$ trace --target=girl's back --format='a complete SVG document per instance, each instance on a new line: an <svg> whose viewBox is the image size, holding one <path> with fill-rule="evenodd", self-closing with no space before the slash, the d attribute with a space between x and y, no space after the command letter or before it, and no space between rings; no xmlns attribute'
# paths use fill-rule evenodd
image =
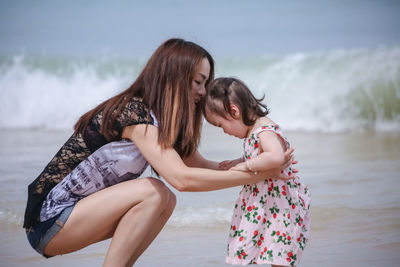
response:
<svg viewBox="0 0 400 267"><path fill-rule="evenodd" d="M228 244L228 250L227 263L236 264L267 263L281 265L296 265L300 259L308 238L310 220L309 215L310 195L307 186L300 182L300 177L287 181L266 177L266 180L250 185L244 185L235 204ZM244 156L246 160L256 157L260 152L260 134L266 131L275 133L283 146L284 150L289 147L289 143L282 133L280 127L267 118L262 118L258 127L244 141ZM292 171L291 166L284 170L289 176Z"/></svg>

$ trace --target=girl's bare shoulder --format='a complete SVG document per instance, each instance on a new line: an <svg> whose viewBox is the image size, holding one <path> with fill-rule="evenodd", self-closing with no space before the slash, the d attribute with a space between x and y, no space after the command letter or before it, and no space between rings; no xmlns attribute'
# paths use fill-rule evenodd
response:
<svg viewBox="0 0 400 267"><path fill-rule="evenodd" d="M267 117L262 117L258 120L258 124L261 126L264 125L271 125L269 124L277 125L276 123L269 118Z"/></svg>

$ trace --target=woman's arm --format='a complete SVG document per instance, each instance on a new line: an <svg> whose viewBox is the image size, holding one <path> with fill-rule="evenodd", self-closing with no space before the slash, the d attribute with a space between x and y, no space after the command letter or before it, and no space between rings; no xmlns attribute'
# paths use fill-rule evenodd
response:
<svg viewBox="0 0 400 267"><path fill-rule="evenodd" d="M205 158L197 151L190 156L183 159L184 163L189 167L194 167L211 169L216 170L227 170L241 162L243 162L243 157L241 157L237 159L231 160L227 160L220 162L212 161Z"/></svg>
<svg viewBox="0 0 400 267"><path fill-rule="evenodd" d="M168 183L179 191L208 191L215 190L247 184L251 184L263 180L268 176L277 177L280 172L279 170L264 172L254 175L250 172L232 171L219 171L207 169L191 167L186 166L175 150L171 148L163 148L157 143L158 135L158 129L152 125L139 124L127 127L124 129L122 137L131 139L135 144L149 163ZM288 152L289 161L292 162L291 152Z"/></svg>
<svg viewBox="0 0 400 267"><path fill-rule="evenodd" d="M196 152L192 155L183 159L183 162L189 167L193 167L210 169L217 170L221 170L221 168L219 168L219 163L214 161L208 160L201 155L198 151L194 151Z"/></svg>

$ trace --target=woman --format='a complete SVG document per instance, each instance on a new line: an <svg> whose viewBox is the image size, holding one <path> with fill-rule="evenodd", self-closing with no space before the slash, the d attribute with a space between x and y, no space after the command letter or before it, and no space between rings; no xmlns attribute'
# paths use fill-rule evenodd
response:
<svg viewBox="0 0 400 267"><path fill-rule="evenodd" d="M104 261L104 266L131 266L159 233L172 213L176 202L175 196L160 180L153 178L133 179L139 176L148 164L173 187L180 191L208 191L257 182L267 175L278 176L281 170L275 170L257 175L236 171L216 171L210 169L218 169L218 163L204 159L197 151L202 123L201 104L209 82L213 80L214 70L214 61L208 52L196 44L179 39L170 39L163 43L153 54L136 80L128 89L104 102L82 116L76 124L74 133L46 167L36 180L28 186L28 200L24 223L30 244L39 252L46 257L73 252L89 245L112 237L111 243ZM292 161L290 150L286 154L286 165Z"/></svg>

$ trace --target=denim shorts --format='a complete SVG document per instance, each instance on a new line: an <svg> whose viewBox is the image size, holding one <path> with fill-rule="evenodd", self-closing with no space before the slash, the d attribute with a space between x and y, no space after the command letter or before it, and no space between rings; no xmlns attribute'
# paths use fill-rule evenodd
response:
<svg viewBox="0 0 400 267"><path fill-rule="evenodd" d="M58 232L62 228L69 217L74 207L75 206L71 206L66 208L58 215L44 222L42 222L37 225L31 230L26 230L27 237L30 244L38 253L47 258L51 257L44 254L44 250L47 245L50 241Z"/></svg>

